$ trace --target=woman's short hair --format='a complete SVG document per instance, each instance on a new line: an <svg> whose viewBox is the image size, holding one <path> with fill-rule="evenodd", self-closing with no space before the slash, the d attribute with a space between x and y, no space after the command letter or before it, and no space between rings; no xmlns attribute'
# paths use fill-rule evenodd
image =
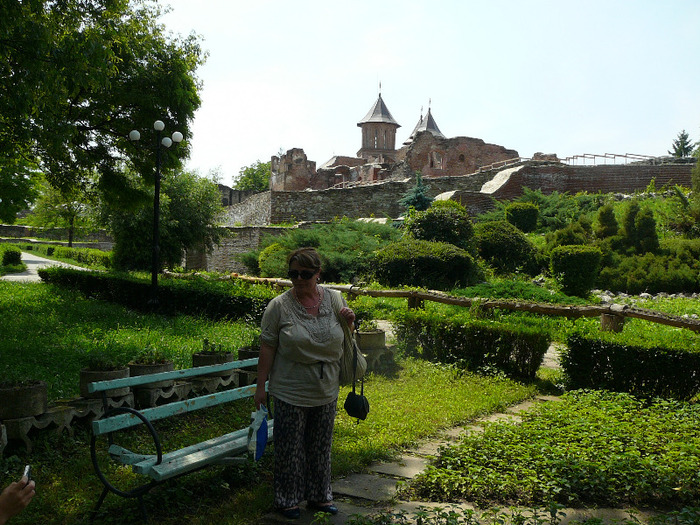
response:
<svg viewBox="0 0 700 525"><path fill-rule="evenodd" d="M288 266L292 264L295 260L302 268L310 268L317 270L321 268L321 258L317 251L312 247L302 247L292 252L288 257Z"/></svg>

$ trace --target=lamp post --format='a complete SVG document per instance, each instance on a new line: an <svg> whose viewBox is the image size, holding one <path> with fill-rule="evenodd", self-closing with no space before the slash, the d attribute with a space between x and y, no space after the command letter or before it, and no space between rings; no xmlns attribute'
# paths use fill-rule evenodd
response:
<svg viewBox="0 0 700 525"><path fill-rule="evenodd" d="M153 125L156 135L156 166L154 192L153 227L152 259L151 278L151 301L154 305L158 303L157 291L159 267L159 230L160 208L160 190L161 168L162 159L161 152L161 147L169 148L174 143L180 143L183 139L183 135L178 131L173 132L171 137L161 136L165 127L164 121L156 120ZM130 141L136 141L140 140L140 132L137 130L132 130L129 134Z"/></svg>

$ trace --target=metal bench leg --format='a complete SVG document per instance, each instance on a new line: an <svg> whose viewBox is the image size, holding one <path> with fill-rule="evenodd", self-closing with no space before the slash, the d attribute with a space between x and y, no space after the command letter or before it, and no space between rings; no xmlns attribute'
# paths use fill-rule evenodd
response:
<svg viewBox="0 0 700 525"><path fill-rule="evenodd" d="M99 498L97 503L91 514L90 521L90 523L93 523L100 508L108 493L109 493L109 488L105 487L102 492L100 497Z"/></svg>
<svg viewBox="0 0 700 525"><path fill-rule="evenodd" d="M139 505L144 523L148 521L147 513L143 498L143 494L138 496Z"/></svg>

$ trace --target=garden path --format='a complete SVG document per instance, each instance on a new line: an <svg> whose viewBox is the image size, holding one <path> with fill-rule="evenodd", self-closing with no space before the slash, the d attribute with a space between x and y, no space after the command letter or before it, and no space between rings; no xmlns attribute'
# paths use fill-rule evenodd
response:
<svg viewBox="0 0 700 525"><path fill-rule="evenodd" d="M59 266L80 269L82 268L57 261L44 258L28 252L22 252L22 260L26 265L28 269L23 272L10 274L0 277L0 279L7 281L20 282L39 282L41 279L38 274L38 269L51 266Z"/></svg>

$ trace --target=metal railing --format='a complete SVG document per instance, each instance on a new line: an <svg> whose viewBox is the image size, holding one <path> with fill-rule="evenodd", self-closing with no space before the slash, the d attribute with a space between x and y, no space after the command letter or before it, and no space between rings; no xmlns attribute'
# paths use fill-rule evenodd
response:
<svg viewBox="0 0 700 525"><path fill-rule="evenodd" d="M653 156L629 153L621 154L605 153L603 154L585 154L572 156L561 159L561 162L571 165L589 165L588 162L591 161L593 165L597 165L598 159L602 159L604 165L611 159L613 164L618 164L617 160L621 160L620 164L626 164L630 162L635 162L648 160L656 158ZM579 161L583 164L578 164Z"/></svg>

